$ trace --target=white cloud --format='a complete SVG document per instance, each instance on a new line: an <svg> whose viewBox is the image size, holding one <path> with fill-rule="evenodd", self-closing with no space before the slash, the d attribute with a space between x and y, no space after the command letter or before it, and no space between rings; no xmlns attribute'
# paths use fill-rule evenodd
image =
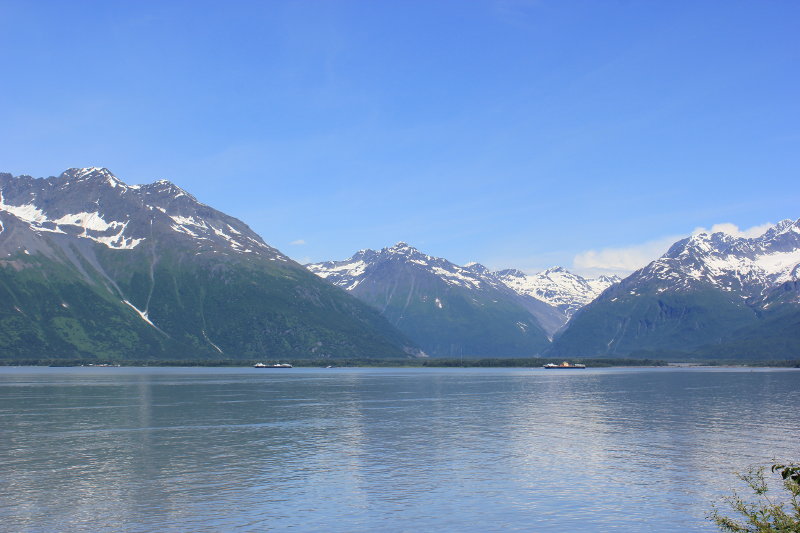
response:
<svg viewBox="0 0 800 533"><path fill-rule="evenodd" d="M677 235L665 237L639 244L615 248L605 248L598 250L590 250L579 253L573 258L573 269L578 273L585 276L595 276L601 274L615 274L623 276L645 266L665 253L671 245L686 237ZM761 235L774 225L767 223L749 228L743 229L732 223L714 224L710 229L698 227L691 234L722 232L739 237L753 238Z"/></svg>
<svg viewBox="0 0 800 533"><path fill-rule="evenodd" d="M305 245L306 243L306 241L302 239L298 239L289 243L290 245L294 245L296 246L301 245Z"/></svg>
<svg viewBox="0 0 800 533"><path fill-rule="evenodd" d="M710 230L705 228L699 227L692 232L692 235L696 235L702 233L711 233L722 232L736 237L753 238L763 235L766 231L774 225L774 224L768 222L763 224L746 229L741 229L736 225L732 223L722 223L713 225Z"/></svg>
<svg viewBox="0 0 800 533"><path fill-rule="evenodd" d="M573 269L580 274L593 276L601 274L609 274L626 275L646 265L666 252L673 243L682 238L681 236L669 236L663 238L639 244L615 248L605 248L598 250L590 250L577 254L573 260Z"/></svg>

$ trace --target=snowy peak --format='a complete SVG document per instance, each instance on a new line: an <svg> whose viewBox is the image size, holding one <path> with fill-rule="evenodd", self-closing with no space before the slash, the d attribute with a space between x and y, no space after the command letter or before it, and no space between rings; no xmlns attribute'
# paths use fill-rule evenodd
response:
<svg viewBox="0 0 800 533"><path fill-rule="evenodd" d="M439 278L448 285L477 289L481 288L486 284L492 285L494 280L488 279L477 270L456 265L445 259L428 255L404 242L399 242L393 246L374 253L372 257L373 264L383 261L400 261L416 269L427 272Z"/></svg>
<svg viewBox="0 0 800 533"><path fill-rule="evenodd" d="M502 354L513 356L528 356L537 353L550 344L548 335L563 325L564 315L544 303L521 297L498 280L482 265L474 263L462 267L442 258L428 255L403 242L378 250L361 250L348 259L306 265L311 272L350 292L357 298L376 309L390 322L411 338L427 353L440 356L495 356ZM548 319L545 327L540 319L540 315Z"/></svg>
<svg viewBox="0 0 800 533"><path fill-rule="evenodd" d="M601 282L606 283L615 283L621 281L621 277L614 275L610 276L606 275L602 275L597 278L596 279Z"/></svg>
<svg viewBox="0 0 800 533"><path fill-rule="evenodd" d="M422 258L426 259L430 257L422 253L417 249L404 242L399 242L391 247L383 248L379 253L385 256L396 256L402 258Z"/></svg>
<svg viewBox="0 0 800 533"><path fill-rule="evenodd" d="M400 242L392 246L378 250L361 250L347 260L309 264L305 266L317 275L346 290L352 290L359 286L364 279L381 266L390 263L399 263L406 267L435 276L448 285L476 289L497 285L497 281L490 276L483 276L479 269L461 267L446 260L425 254L404 242Z"/></svg>
<svg viewBox="0 0 800 533"><path fill-rule="evenodd" d="M332 261L305 265L309 270L318 276L346 290L350 291L356 288L364 278L368 268L372 265L371 256L376 253L371 250L365 250L359 252L349 259L342 261ZM366 253L370 251L370 257L365 258Z"/></svg>
<svg viewBox="0 0 800 533"><path fill-rule="evenodd" d="M779 222L762 235L762 239L767 240L775 239L777 236L788 233L800 233L800 219L796 220L786 219Z"/></svg>
<svg viewBox="0 0 800 533"><path fill-rule="evenodd" d="M106 189L118 187L121 183L104 169L93 168L89 169L71 169L62 174L60 178L36 179L25 176L13 178L6 173L0 181L0 210L14 216L37 234L55 234L90 239L113 249L133 249L143 241L133 236L128 229L129 217L101 206L100 193L92 195L97 199L88 198L84 186L84 181L102 185ZM71 193L70 187L82 189L78 195ZM56 184L64 179L69 180L74 185Z"/></svg>
<svg viewBox="0 0 800 533"><path fill-rule="evenodd" d="M676 353L676 357L721 358L773 359L795 357L800 346L797 321L800 308L800 221L782 221L758 236L750 237L720 232L698 234L678 241L661 257L609 289L575 316L554 343L552 353L566 357L587 353L622 356L638 352Z"/></svg>
<svg viewBox="0 0 800 533"><path fill-rule="evenodd" d="M401 241L390 247L385 249L397 253L418 253L418 250L407 243L402 241Z"/></svg>
<svg viewBox="0 0 800 533"><path fill-rule="evenodd" d="M184 197L189 201L199 204L196 198L188 192L169 181L161 179L153 183L138 186L142 193L147 196L149 201L155 203L163 202L166 199L173 201Z"/></svg>
<svg viewBox="0 0 800 533"><path fill-rule="evenodd" d="M561 267L553 267L537 274L528 275L519 270L511 269L493 272L482 264L474 262L459 266L445 259L430 256L403 242L379 251L363 250L343 261L334 261L305 265L315 274L346 290L354 290L374 272L378 272L382 265L388 262L401 262L404 266L436 277L447 285L475 290L492 289L526 298L530 297L558 310L559 316L568 317L578 309L591 301L611 285L621 280L617 276L586 279L572 273Z"/></svg>
<svg viewBox="0 0 800 533"><path fill-rule="evenodd" d="M480 276L486 276L491 275L491 271L488 268L481 264L476 262L472 262L465 265L464 268L468 271Z"/></svg>
<svg viewBox="0 0 800 533"><path fill-rule="evenodd" d="M556 266L535 274L528 275L518 270L504 270L496 273L500 280L519 294L530 296L562 310L568 317L573 313L593 300L608 287L620 281L618 276L603 276L593 279L588 279L572 273L562 267Z"/></svg>
<svg viewBox="0 0 800 533"><path fill-rule="evenodd" d="M112 249L134 249L155 236L163 243L166 237L176 246L190 246L200 253L219 253L254 254L274 260L289 261L287 257L270 247L244 223L200 203L190 194L166 180L140 186L129 186L114 176L108 169L99 167L70 168L57 177L35 179L27 176L13 177L9 174L0 174L0 210L14 216L37 234L61 235L91 240Z"/></svg>
<svg viewBox="0 0 800 533"><path fill-rule="evenodd" d="M63 180L67 180L71 183L87 182L107 185L113 188L118 187L128 187L105 167L87 167L85 168L70 168L63 172L60 177Z"/></svg>
<svg viewBox="0 0 800 533"><path fill-rule="evenodd" d="M800 262L800 221L784 220L757 237L751 238L739 237L720 232L710 234L702 233L675 243L666 254L637 273L635 278L644 281L656 281L665 290L692 290L700 284L707 284L729 292L739 293L743 298L757 297L783 283L797 281Z"/></svg>
<svg viewBox="0 0 800 533"><path fill-rule="evenodd" d="M524 277L525 273L523 271L516 269L505 269L496 272L495 274L500 277Z"/></svg>

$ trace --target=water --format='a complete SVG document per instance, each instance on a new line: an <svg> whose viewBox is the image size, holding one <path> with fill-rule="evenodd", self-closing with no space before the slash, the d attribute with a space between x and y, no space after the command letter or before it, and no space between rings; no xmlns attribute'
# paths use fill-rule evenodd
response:
<svg viewBox="0 0 800 533"><path fill-rule="evenodd" d="M7 531L482 531L717 531L706 518L712 503L736 484L732 471L778 459L800 459L800 371L784 370L714 369L595 369L558 371L507 369L293 369L0 368L0 530Z"/></svg>

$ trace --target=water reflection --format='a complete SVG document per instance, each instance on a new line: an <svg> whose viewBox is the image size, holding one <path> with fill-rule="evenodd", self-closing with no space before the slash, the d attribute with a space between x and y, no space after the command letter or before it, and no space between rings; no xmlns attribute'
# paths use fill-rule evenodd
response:
<svg viewBox="0 0 800 533"><path fill-rule="evenodd" d="M798 372L705 371L694 369L552 371L524 370L303 370L281 373L235 369L4 369L0 374L0 523L12 530L72 530L113 531L267 529L366 531L436 530L497 531L512 528L530 530L714 531L704 518L719 489L718 480L749 464L799 456L796 438L800 424Z"/></svg>

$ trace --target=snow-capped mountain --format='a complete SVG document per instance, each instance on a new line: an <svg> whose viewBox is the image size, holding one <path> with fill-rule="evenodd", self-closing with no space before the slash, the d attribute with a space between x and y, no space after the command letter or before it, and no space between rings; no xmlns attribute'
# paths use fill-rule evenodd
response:
<svg viewBox="0 0 800 533"><path fill-rule="evenodd" d="M560 311L540 301L514 292L482 265L475 263L462 267L443 259L425 254L401 241L396 245L378 250L361 250L347 260L312 264L306 267L322 278L348 291L377 309L392 323L430 354L444 356L518 356L533 355L549 344L548 335L562 325L565 319Z"/></svg>
<svg viewBox="0 0 800 533"><path fill-rule="evenodd" d="M425 254L404 242L400 242L392 246L376 251L367 249L359 251L347 260L309 264L305 266L320 277L351 292L371 273L371 269L382 263L395 261L419 266L438 277L447 285L471 289L479 289L488 287L501 288L502 284L484 267L476 262L464 267L458 266L444 259Z"/></svg>
<svg viewBox="0 0 800 533"><path fill-rule="evenodd" d="M640 274L641 282L654 281L661 285L661 290L690 290L701 284L709 284L723 290L735 293L744 298L755 298L762 297L779 285L800 279L800 221L783 220L758 237L752 238L737 237L721 232L711 234L701 233L675 243L666 254L643 269Z"/></svg>
<svg viewBox="0 0 800 533"><path fill-rule="evenodd" d="M528 275L518 270L510 269L496 272L495 276L508 286L520 294L525 294L549 304L561 310L570 318L576 311L592 301L610 286L622 280L617 276L601 276L597 278L588 279L572 273L562 267L553 267L539 273Z"/></svg>
<svg viewBox="0 0 800 533"><path fill-rule="evenodd" d="M197 201L192 195L166 180L144 185L127 185L105 168L71 168L57 177L38 178L0 174L0 358L58 358L164 359L338 356L359 357L404 356L414 350L412 343L370 307L319 279L261 239L246 224Z"/></svg>
<svg viewBox="0 0 800 533"><path fill-rule="evenodd" d="M552 348L552 353L567 356L576 354L623 355L641 351L683 353L694 357L747 358L767 358L796 357L800 350L800 221L784 220L756 238L743 238L720 232L698 234L675 243L666 254L602 293L596 300L577 312Z"/></svg>
<svg viewBox="0 0 800 533"><path fill-rule="evenodd" d="M491 288L506 293L508 288L520 296L523 304L537 319L550 336L565 325L573 313L590 302L611 285L620 281L617 276L588 279L572 273L561 267L555 267L539 273L528 275L518 270L510 269L494 272L479 263L470 263L464 266L458 266L445 259L429 256L401 241L393 246L378 251L362 249L349 259L306 265L315 274L348 291L354 290L371 274L378 264L390 260L410 263L428 271L432 275L439 277L447 285L469 289Z"/></svg>
<svg viewBox="0 0 800 533"><path fill-rule="evenodd" d="M218 253L255 254L272 260L289 261L287 257L268 245L244 223L197 201L192 195L166 180L161 180L151 184L128 186L104 168L71 168L57 177L35 179L29 176L13 177L9 174L0 174L0 212L8 213L26 224L36 234L54 234L91 240L114 250L135 249L150 239L161 238L169 234L194 248L197 253Z"/></svg>

